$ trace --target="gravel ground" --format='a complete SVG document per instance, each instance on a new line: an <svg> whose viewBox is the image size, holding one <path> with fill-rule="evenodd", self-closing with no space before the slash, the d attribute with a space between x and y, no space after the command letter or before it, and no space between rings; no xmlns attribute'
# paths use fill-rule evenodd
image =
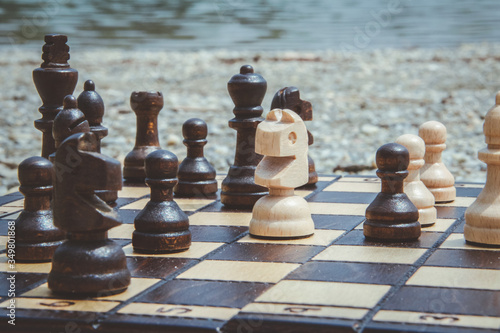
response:
<svg viewBox="0 0 500 333"><path fill-rule="evenodd" d="M75 95L83 91L83 81L92 78L106 105L104 125L109 128L109 136L103 140L103 153L122 160L133 147L135 138L135 116L129 105L129 94L135 90L156 90L164 92L165 105L159 116L159 130L162 147L176 153L181 160L186 154L182 142L181 125L187 118L198 117L204 119L209 125L209 142L205 150L206 156L219 172L226 172L233 159L235 144L235 132L226 125L231 118L233 105L226 88L227 81L244 64L250 64L268 81L268 92L263 103L265 110L269 109L271 98L278 89L291 84L300 88L302 98L312 102L315 120L307 124L316 140L310 151L319 173L345 173L346 166L364 169L363 173L374 174L373 168L375 151L382 144L393 141L401 134L409 133L418 134L418 125L430 119L444 122L448 130L447 150L443 154L444 161L457 180L483 182L485 178L485 165L477 159L477 151L485 146L482 128L484 116L494 103L494 96L500 88L500 44L474 44L452 49L393 49L357 52L349 54L331 51L303 52L285 51L247 52L224 51L172 52L128 51L101 49L71 52L70 64L80 72ZM4 131L0 139L0 195L17 186L17 166L23 159L40 153L41 133L33 127L33 121L41 116L37 111L41 101L32 82L31 71L41 64L40 52L29 52L3 47L0 63L3 76L1 93L0 126Z"/></svg>

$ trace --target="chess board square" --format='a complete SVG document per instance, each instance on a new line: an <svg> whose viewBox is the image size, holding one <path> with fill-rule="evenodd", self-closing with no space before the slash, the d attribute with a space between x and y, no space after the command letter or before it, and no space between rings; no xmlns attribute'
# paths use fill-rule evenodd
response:
<svg viewBox="0 0 500 333"><path fill-rule="evenodd" d="M234 243L226 246L214 254L212 254L207 258L215 260L226 260L249 261L272 262L304 263L325 248L324 247L318 246L291 245L285 244L246 243Z"/></svg>
<svg viewBox="0 0 500 333"><path fill-rule="evenodd" d="M372 202L375 197L376 197L377 193L349 192L344 192L330 191L328 192L322 191L310 197L307 201L310 202L318 202L341 203L355 203L368 204Z"/></svg>
<svg viewBox="0 0 500 333"><path fill-rule="evenodd" d="M22 205L21 207L17 206L0 206L0 217L3 217L13 213L21 211L23 209Z"/></svg>
<svg viewBox="0 0 500 333"><path fill-rule="evenodd" d="M19 216L21 212L22 211L18 211L15 213L10 213L3 216L0 215L4 221L11 221L16 220ZM1 212L1 207L0 210Z"/></svg>
<svg viewBox="0 0 500 333"><path fill-rule="evenodd" d="M334 244L339 245L360 245L364 246L385 247L415 248L430 248L438 241L442 234L429 232L430 233L422 233L420 237L417 240L405 242L380 242L369 240L364 236L363 232L362 223L355 228L357 229L351 231Z"/></svg>
<svg viewBox="0 0 500 333"><path fill-rule="evenodd" d="M15 283L15 291L17 295L23 292L27 289L46 280L46 274L24 273L18 273L0 272L0 297L8 297L11 281ZM15 280L6 280L13 275L15 278Z"/></svg>
<svg viewBox="0 0 500 333"><path fill-rule="evenodd" d="M440 219L457 219L463 216L467 208L468 207L463 207L443 206L436 206L437 214L437 218Z"/></svg>
<svg viewBox="0 0 500 333"><path fill-rule="evenodd" d="M118 197L121 198L140 198L142 197L150 194L150 189L151 188L142 186L143 187L123 186L121 191L118 192Z"/></svg>
<svg viewBox="0 0 500 333"><path fill-rule="evenodd" d="M16 192L6 195L0 197L0 205L4 205L12 202L18 200L23 199L23 195L22 194L18 192Z"/></svg>
<svg viewBox="0 0 500 333"><path fill-rule="evenodd" d="M205 242L192 242L190 248L185 251L173 253L159 254L149 254L134 252L132 244L127 245L123 249L126 255L132 257L145 257L168 258L179 258L198 259L204 256L218 248L225 243Z"/></svg>
<svg viewBox="0 0 500 333"><path fill-rule="evenodd" d="M244 233L248 231L248 227L237 227L215 226L195 226L191 225L190 230L192 234L192 242L221 242L228 243L234 241Z"/></svg>
<svg viewBox="0 0 500 333"><path fill-rule="evenodd" d="M373 284L395 284L404 277L411 267L410 265L374 263L355 263L314 261L306 263L286 277L287 280L303 280L318 281L362 283Z"/></svg>
<svg viewBox="0 0 500 333"><path fill-rule="evenodd" d="M52 310L55 311L72 311L76 312L79 311L100 313L101 312L107 312L120 304L120 302L114 301L92 300L69 300L58 298L29 298L19 297L15 299L16 301L16 309ZM8 304L9 300L8 300L0 304L0 308L5 308Z"/></svg>
<svg viewBox="0 0 500 333"><path fill-rule="evenodd" d="M136 302L141 302L165 304L195 305L204 306L214 306L240 308L251 302L271 285L262 283L217 281L195 280L179 280L175 279L167 282L153 290L146 293L137 299Z"/></svg>
<svg viewBox="0 0 500 333"><path fill-rule="evenodd" d="M340 182L347 182L351 183L351 182L367 184L372 183L377 183L380 185L381 182L379 178L375 176L371 176L351 175L346 175L344 176L337 181Z"/></svg>
<svg viewBox="0 0 500 333"><path fill-rule="evenodd" d="M225 307L203 306L189 305L165 304L141 303L131 303L118 311L119 314L136 315L161 316L172 317L197 318L204 318L214 320L228 320L238 313L239 309L235 308Z"/></svg>
<svg viewBox="0 0 500 333"><path fill-rule="evenodd" d="M215 201L211 199L195 199L177 198L173 200L179 205L179 207L184 211L194 211L199 209ZM133 202L129 204L122 207L120 209L129 210L142 210L150 200L149 198L145 198Z"/></svg>
<svg viewBox="0 0 500 333"><path fill-rule="evenodd" d="M376 305L379 301L390 289L390 285L376 285L349 283L331 282L313 281L283 280L274 286L257 298L257 302L284 303L311 305L344 306L351 307L371 308Z"/></svg>
<svg viewBox="0 0 500 333"><path fill-rule="evenodd" d="M136 217L141 210L137 209L133 210L127 209L119 209L118 212L119 215L123 224L133 224ZM110 230L113 230L117 228L114 228Z"/></svg>
<svg viewBox="0 0 500 333"><path fill-rule="evenodd" d="M377 322L396 322L406 324L419 324L458 327L464 327L490 329L498 329L500 326L500 317L492 317L449 314L443 313L428 313L405 311L381 310L374 316L373 320Z"/></svg>
<svg viewBox="0 0 500 333"><path fill-rule="evenodd" d="M346 230L350 230L358 225L364 221L365 217L363 216L334 215L319 215L313 214L312 217L314 221L316 230L319 229L331 229Z"/></svg>
<svg viewBox="0 0 500 333"><path fill-rule="evenodd" d="M345 232L342 230L320 230L316 229L313 236L305 238L297 239L282 239L272 240L256 238L249 235L246 235L237 242L244 243L274 244L306 245L311 245L326 246L333 242L333 240L341 236Z"/></svg>
<svg viewBox="0 0 500 333"><path fill-rule="evenodd" d="M482 187L474 187L462 185L456 185L456 193L457 197L472 197L476 198L482 190Z"/></svg>
<svg viewBox="0 0 500 333"><path fill-rule="evenodd" d="M7 272L12 271L16 271L20 273L49 273L51 269L51 262L43 263L20 263L16 262L15 268L11 268L7 260L8 260L7 256L3 255L0 258L0 271Z"/></svg>
<svg viewBox="0 0 500 333"><path fill-rule="evenodd" d="M6 250L7 240L8 242L8 237L6 236L0 236L0 252L4 252L2 251Z"/></svg>
<svg viewBox="0 0 500 333"><path fill-rule="evenodd" d="M313 202L309 202L309 206L312 214L333 215L346 215L365 216L365 212L367 207L368 207L369 203L365 204L335 203Z"/></svg>
<svg viewBox="0 0 500 333"><path fill-rule="evenodd" d="M295 190L294 193L296 195L304 198L311 194L312 192L313 194L313 191L307 190Z"/></svg>
<svg viewBox="0 0 500 333"><path fill-rule="evenodd" d="M330 192L343 192L364 193L368 193L375 194L381 192L381 186L380 182L361 182L345 181L346 178L344 178L326 187L323 191Z"/></svg>
<svg viewBox="0 0 500 333"><path fill-rule="evenodd" d="M1 208L2 209L8 207L12 207L20 209L23 209L24 207L24 198L22 198L17 200L16 200L8 202L8 203L2 205Z"/></svg>
<svg viewBox="0 0 500 333"><path fill-rule="evenodd" d="M135 229L133 224L122 224L118 226L113 228L108 231L108 236L109 238L118 239L127 239L131 240L132 238L132 234Z"/></svg>
<svg viewBox="0 0 500 333"><path fill-rule="evenodd" d="M279 281L300 265L289 263L261 262L239 261L204 260L193 267L182 273L176 278L181 279L185 279L231 281L260 282L265 283L275 283Z"/></svg>
<svg viewBox="0 0 500 333"><path fill-rule="evenodd" d="M419 268L407 282L406 285L430 286L434 287L455 288L475 289L496 290L500 290L500 270L464 268L446 267L438 267L424 266Z"/></svg>
<svg viewBox="0 0 500 333"><path fill-rule="evenodd" d="M137 295L152 286L158 282L162 279L144 278L132 278L129 286L126 291L119 294L103 296L101 297L93 297L92 299L98 300L115 301L125 301ZM50 299L51 298L55 298L56 295L48 288L48 284L45 283L21 295L22 298L29 297ZM60 299L71 300L75 300L69 296ZM79 301L81 300L75 299Z"/></svg>
<svg viewBox="0 0 500 333"><path fill-rule="evenodd" d="M422 228L422 232L444 232L448 230L454 223L457 220L453 219L437 219L435 224L431 226Z"/></svg>
<svg viewBox="0 0 500 333"><path fill-rule="evenodd" d="M437 203L436 206L437 207L444 207L442 206L451 207L468 207L474 202L476 198L474 197L461 197L457 196L455 200L453 202L442 204Z"/></svg>
<svg viewBox="0 0 500 333"><path fill-rule="evenodd" d="M476 268L500 269L500 253L496 251L478 250L474 251L455 249L437 249L424 264L428 266L444 266L453 267Z"/></svg>
<svg viewBox="0 0 500 333"><path fill-rule="evenodd" d="M489 251L493 251L497 252L500 251L500 248L496 247L482 247L470 244L465 241L463 234L459 233L453 233L441 244L440 248L447 249L461 249L470 250Z"/></svg>
<svg viewBox="0 0 500 333"><path fill-rule="evenodd" d="M333 245L332 245L314 257L313 260L332 261L359 262L389 263L392 264L412 264L416 261L427 251L426 249L410 248L383 247L365 246Z"/></svg>
<svg viewBox="0 0 500 333"><path fill-rule="evenodd" d="M340 177L336 176L335 177L329 176L319 176L318 179L318 183L321 182L330 182Z"/></svg>
<svg viewBox="0 0 500 333"><path fill-rule="evenodd" d="M247 213L248 212L199 212L190 216L190 225L208 225L231 226L244 226L248 227L252 216L251 212Z"/></svg>
<svg viewBox="0 0 500 333"><path fill-rule="evenodd" d="M295 304L281 304L257 302L259 303L252 303L245 306L240 312L245 313L272 314L275 315L290 315L302 317L335 318L358 320L362 319L367 314L368 310L359 308L338 307L326 306L320 306L316 305L312 306L303 306Z"/></svg>
<svg viewBox="0 0 500 333"><path fill-rule="evenodd" d="M383 304L383 310L392 310L409 311L427 313L439 313L468 315L491 316L499 316L499 308L498 301L500 298L500 291L447 288L443 288L412 286L403 286Z"/></svg>
<svg viewBox="0 0 500 333"><path fill-rule="evenodd" d="M194 262L194 260L187 259L181 258L173 258L141 257L127 257L127 265L131 273L132 277L141 277L145 278L153 276L159 278L164 278L172 274L176 273L184 267Z"/></svg>

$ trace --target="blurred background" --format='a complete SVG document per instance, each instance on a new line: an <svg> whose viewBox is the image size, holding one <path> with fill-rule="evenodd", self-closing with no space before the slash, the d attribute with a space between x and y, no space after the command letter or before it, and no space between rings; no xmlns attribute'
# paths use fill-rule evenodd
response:
<svg viewBox="0 0 500 333"><path fill-rule="evenodd" d="M473 43L498 40L498 14L500 10L500 2L496 0L313 0L292 1L284 0L261 0L255 1L233 0L147 0L135 1L113 0L104 1L100 0L77 1L71 0L1 0L0 27L2 34L1 44L29 45L37 47L44 34L55 32L71 35L73 48L100 46L126 48L141 48L169 50L215 49L219 48L260 50L279 49L301 50L306 49L341 49L350 45L358 48L409 47L445 47L456 46L462 43Z"/></svg>
<svg viewBox="0 0 500 333"><path fill-rule="evenodd" d="M500 31L498 24L499 0L308 0L299 1L189 0L181 1L159 0L123 1L113 0L0 0L0 74L2 78L0 93L0 193L17 190L17 165L27 157L40 154L41 133L34 128L33 121L41 116L38 111L41 101L32 82L32 71L40 65L44 34L58 33L67 34L71 57L68 63L80 73L74 95L80 95L85 81L92 78L107 107L103 124L110 129L102 144L104 153L120 160L133 148L135 140L135 116L130 107L129 98L133 90L163 91L165 103L159 117L159 134L162 147L175 153L181 161L186 154L181 129L184 121L193 117L203 118L208 123L209 135L205 155L220 173L225 173L233 161L236 132L227 126L234 106L227 92L226 82L245 64L250 64L268 81L268 89L262 105L266 114L275 91L286 86L298 86L302 98L312 103L314 120L306 124L316 139L309 152L321 174L356 172L375 175L374 155L378 147L406 133L417 134L419 125L428 120L439 120L448 128L448 140L443 159L458 181L484 182L486 165L477 159L477 151L485 146L482 130L485 115L494 103L496 93L500 88Z"/></svg>

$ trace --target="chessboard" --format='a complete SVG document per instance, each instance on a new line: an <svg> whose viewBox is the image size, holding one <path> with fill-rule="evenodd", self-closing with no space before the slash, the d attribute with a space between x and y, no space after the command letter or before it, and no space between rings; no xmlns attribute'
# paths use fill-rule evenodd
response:
<svg viewBox="0 0 500 333"><path fill-rule="evenodd" d="M465 243L463 235L464 212L481 190L482 184L457 183L457 198L453 203L437 205L438 221L434 226L422 229L422 234L417 241L405 243L378 243L367 241L363 235L362 225L366 208L380 190L380 180L373 176L322 176L313 188L297 190L309 203L316 229L313 237L293 240L266 240L251 238L247 229L252 212L225 208L217 199L175 199L180 206L189 216L193 243L188 251L158 255L134 253L131 244L134 217L148 201L149 187L124 185L116 205L124 224L109 231L109 237L123 246L132 278L130 286L124 293L103 297L79 299L54 296L47 286L47 274L51 268L51 263L19 263L9 268L5 251L8 222L15 220L23 205L23 196L17 192L0 197L0 276L0 327L3 332L260 332L498 332L500 327L500 249L472 246ZM8 324L10 299L10 275L15 275L15 326Z"/></svg>

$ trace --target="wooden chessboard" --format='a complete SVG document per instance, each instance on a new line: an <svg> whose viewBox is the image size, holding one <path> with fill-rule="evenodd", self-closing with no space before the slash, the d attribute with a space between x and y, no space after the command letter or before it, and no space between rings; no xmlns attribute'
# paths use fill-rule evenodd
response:
<svg viewBox="0 0 500 333"><path fill-rule="evenodd" d="M225 209L218 200L178 199L179 205L189 214L193 241L191 248L186 252L167 255L134 254L131 244L134 217L147 201L149 191L147 187L124 187L117 206L125 224L110 230L110 237L123 245L133 279L126 293L111 296L76 300L54 296L47 287L46 280L51 263L16 265L16 327L8 324L9 285L6 277L10 276L5 249L8 222L16 218L24 202L18 192L0 198L0 242L1 246L0 273L0 331L31 332L83 332L96 330L102 332L193 332L197 331L226 332L403 332L498 332L500 325L500 249L475 247L465 244L463 236L463 214L481 190L481 184L457 184L457 198L453 203L438 206L438 220L434 227L424 229L419 240L414 242L381 244L365 241L362 230L365 209L380 189L379 178L323 176L315 189L298 191L310 204L317 231L312 238L283 241L268 241L249 238L248 228L251 212Z"/></svg>

